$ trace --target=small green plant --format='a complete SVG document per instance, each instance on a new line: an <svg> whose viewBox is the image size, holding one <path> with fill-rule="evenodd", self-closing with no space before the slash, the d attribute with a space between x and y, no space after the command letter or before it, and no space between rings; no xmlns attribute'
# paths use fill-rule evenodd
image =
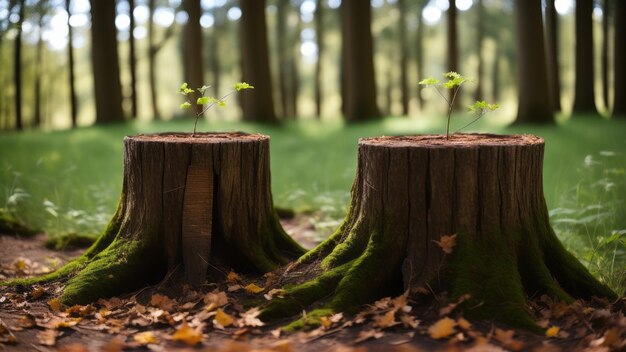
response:
<svg viewBox="0 0 626 352"><path fill-rule="evenodd" d="M472 82L472 80L463 76L456 72L449 72L442 74L448 81L442 82L437 79L430 77L423 79L418 84L435 88L436 92L444 99L448 106L447 112L446 133L446 139L450 139L450 121L454 103L463 85L468 82ZM490 104L484 101L477 101L468 107L468 111L473 113L476 117L476 118L466 125L452 133L456 133L472 124L482 117L485 114L499 108L498 104ZM442 92L443 89L452 90L452 98L447 98Z"/></svg>
<svg viewBox="0 0 626 352"><path fill-rule="evenodd" d="M181 104L180 108L185 110L191 108L195 104L203 107L200 111L195 113L195 121L192 136L193 138L195 136L198 120L204 113L215 105L222 107L226 105L226 99L233 94L242 90L253 89L253 86L245 82L234 83L233 89L218 99L218 98L211 96L205 96L206 91L211 86L203 85L202 87L194 89L189 88L188 83L184 82L179 89L179 93L184 96L186 101Z"/></svg>

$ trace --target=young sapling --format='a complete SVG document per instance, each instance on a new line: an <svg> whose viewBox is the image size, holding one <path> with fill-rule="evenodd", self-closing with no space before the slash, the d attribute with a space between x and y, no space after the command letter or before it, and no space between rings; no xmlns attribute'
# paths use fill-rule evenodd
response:
<svg viewBox="0 0 626 352"><path fill-rule="evenodd" d="M463 85L468 82L474 81L463 76L456 72L447 72L442 75L449 80L442 82L437 79L430 77L423 79L418 84L435 88L436 92L442 97L447 104L446 139L450 139L450 121L454 103ZM452 133L456 133L472 124L482 117L485 114L495 110L499 107L498 104L490 104L484 101L477 101L468 107L468 111L475 114L476 118L468 124ZM452 90L452 98L446 98L442 91L442 87L444 89Z"/></svg>
<svg viewBox="0 0 626 352"><path fill-rule="evenodd" d="M188 83L184 82L179 89L179 93L185 97L185 101L180 106L180 108L185 110L191 108L194 103L192 99L196 98L195 104L203 107L200 111L195 113L195 120L192 133L192 137L195 136L197 124L199 119L204 113L215 105L222 107L226 105L226 99L233 94L242 90L253 89L253 86L245 82L234 83L233 89L218 99L212 96L205 96L206 90L211 87L204 84L201 88L192 89L188 87Z"/></svg>

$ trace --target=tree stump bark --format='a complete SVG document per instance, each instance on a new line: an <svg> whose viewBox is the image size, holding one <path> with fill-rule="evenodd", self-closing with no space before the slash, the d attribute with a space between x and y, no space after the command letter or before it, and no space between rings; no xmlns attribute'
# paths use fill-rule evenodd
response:
<svg viewBox="0 0 626 352"><path fill-rule="evenodd" d="M122 293L163 277L167 270L175 270L181 263L186 281L197 286L205 281L209 265L244 272L267 272L296 258L305 251L284 232L274 211L270 187L269 148L269 136L240 133L208 133L195 135L167 133L153 135L138 135L125 138L124 175L122 197L115 215L106 229L94 245L82 256L55 273L43 278L48 280L70 276L61 300L66 303L85 303L104 297Z"/></svg>
<svg viewBox="0 0 626 352"><path fill-rule="evenodd" d="M531 329L538 329L526 309L526 298L546 294L565 301L593 296L614 297L614 293L600 283L562 246L550 226L542 188L542 169L544 142L541 138L529 135L502 136L477 134L456 134L448 142L443 136L421 136L368 138L359 141L358 169L352 190L352 201L347 215L342 225L330 238L302 257L284 276L294 273L293 283L283 299L272 301L262 314L265 319L297 313L317 301L324 302L322 309L308 314L309 318L347 310L391 294L397 294L426 285L450 292L454 298L468 293L472 297L465 307L465 315L476 318L495 318L503 322ZM448 255L439 244L446 239L456 239L456 245L448 242Z"/></svg>

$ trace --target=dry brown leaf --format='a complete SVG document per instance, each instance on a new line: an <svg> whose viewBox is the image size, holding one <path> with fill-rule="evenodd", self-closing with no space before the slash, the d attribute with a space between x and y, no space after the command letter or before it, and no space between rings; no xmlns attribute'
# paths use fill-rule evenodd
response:
<svg viewBox="0 0 626 352"><path fill-rule="evenodd" d="M241 318L239 324L240 322L240 326L244 326L259 327L264 325L264 323L258 319L258 315L260 314L260 311L258 307L254 307L245 312L240 314Z"/></svg>
<svg viewBox="0 0 626 352"><path fill-rule="evenodd" d="M167 296L156 293L152 295L150 305L160 308L164 310L169 311L173 310L173 309L176 304L176 302Z"/></svg>
<svg viewBox="0 0 626 352"><path fill-rule="evenodd" d="M139 333L138 333L133 336L133 340L138 343L142 345L154 344L158 343L158 339L152 331L147 331Z"/></svg>
<svg viewBox="0 0 626 352"><path fill-rule="evenodd" d="M399 324L395 319L395 310L391 310L386 313L382 315L375 316L373 325L376 327L385 328L391 327L396 325Z"/></svg>
<svg viewBox="0 0 626 352"><path fill-rule="evenodd" d="M257 294L264 291L264 288L260 287L252 282L244 287L245 290L250 293Z"/></svg>
<svg viewBox="0 0 626 352"><path fill-rule="evenodd" d="M375 339L379 339L383 337L385 333L375 330L371 329L373 330L366 330L359 332L359 334L356 340L355 339L355 343L359 343L373 338Z"/></svg>
<svg viewBox="0 0 626 352"><path fill-rule="evenodd" d="M275 296L281 298L283 298L285 291L284 289L271 289L269 292L264 295L265 299L268 300L272 300Z"/></svg>
<svg viewBox="0 0 626 352"><path fill-rule="evenodd" d="M56 343L56 339L58 335L58 331L50 329L49 329L42 331L37 334L37 337L39 344L47 346L54 346Z"/></svg>
<svg viewBox="0 0 626 352"><path fill-rule="evenodd" d="M460 296L457 302L454 302L449 304L445 307L441 308L439 312L440 316L443 316L448 315L453 311L461 304L466 301L471 297L469 294L465 294L461 296Z"/></svg>
<svg viewBox="0 0 626 352"><path fill-rule="evenodd" d="M72 343L60 347L58 351L61 352L88 352L88 348L84 345L79 343Z"/></svg>
<svg viewBox="0 0 626 352"><path fill-rule="evenodd" d="M121 337L117 337L109 341L102 347L101 351L104 352L120 352L124 349L125 345L124 341L125 339Z"/></svg>
<svg viewBox="0 0 626 352"><path fill-rule="evenodd" d="M282 331L281 327L276 329L270 331L270 332L273 337L277 339L280 338Z"/></svg>
<svg viewBox="0 0 626 352"><path fill-rule="evenodd" d="M203 302L207 305L206 310L210 311L228 304L228 297L226 293L218 290L214 290L214 291L206 294L203 299Z"/></svg>
<svg viewBox="0 0 626 352"><path fill-rule="evenodd" d="M214 324L216 328L223 329L226 327L233 325L235 322L235 318L232 316L226 313L221 309L217 309L214 320Z"/></svg>
<svg viewBox="0 0 626 352"><path fill-rule="evenodd" d="M414 329L418 327L420 323L420 321L415 319L415 317L407 314L403 314L400 319L404 326L405 327Z"/></svg>
<svg viewBox="0 0 626 352"><path fill-rule="evenodd" d="M453 249L456 245L456 239L457 235L455 234L453 235L443 235L441 236L439 241L433 240L437 245L439 245L446 254L451 254L453 251Z"/></svg>
<svg viewBox="0 0 626 352"><path fill-rule="evenodd" d="M31 295L32 299L39 299L42 295L46 293L46 289L44 287L38 286L40 287L37 287L31 291Z"/></svg>
<svg viewBox="0 0 626 352"><path fill-rule="evenodd" d="M181 326L171 337L171 340L176 341L182 342L191 347L196 345L202 341L203 335L201 331L196 330L192 328L185 322Z"/></svg>
<svg viewBox="0 0 626 352"><path fill-rule="evenodd" d="M460 317L457 321L458 326L465 330L467 330L471 329L472 325L471 323L464 318L462 317Z"/></svg>
<svg viewBox="0 0 626 352"><path fill-rule="evenodd" d="M428 332L430 337L434 339L440 339L445 338L455 333L456 321L447 317L444 317L436 322L428 328Z"/></svg>
<svg viewBox="0 0 626 352"><path fill-rule="evenodd" d="M552 326L545 331L545 335L548 337L556 337L558 334L560 330L561 329L557 326Z"/></svg>
<svg viewBox="0 0 626 352"><path fill-rule="evenodd" d="M488 343L480 343L482 344L477 344L470 348L463 351L467 352L506 352L506 351L499 347Z"/></svg>
<svg viewBox="0 0 626 352"><path fill-rule="evenodd" d="M20 326L24 328L31 328L36 327L37 323L35 318L32 314L28 313L21 316L19 322L20 322Z"/></svg>
<svg viewBox="0 0 626 352"><path fill-rule="evenodd" d="M265 280L265 286L268 287L272 286L277 280L277 279L276 275L272 272L267 272L269 273L264 274Z"/></svg>
<svg viewBox="0 0 626 352"><path fill-rule="evenodd" d="M279 341L275 342L277 343L272 344L270 351L277 352L293 352L294 350L292 344L290 340L283 340Z"/></svg>
<svg viewBox="0 0 626 352"><path fill-rule="evenodd" d="M241 285L236 284L234 285L230 285L227 287L227 291L230 292L232 292L240 290L243 288Z"/></svg>
<svg viewBox="0 0 626 352"><path fill-rule="evenodd" d="M113 310L120 307L124 304L124 301L117 297L111 297L113 298L105 299L99 299L97 303L103 306L109 310Z"/></svg>
<svg viewBox="0 0 626 352"><path fill-rule="evenodd" d="M227 281L230 283L234 283L238 282L242 280L240 276L241 275L239 275L233 271L230 271L227 275Z"/></svg>
<svg viewBox="0 0 626 352"><path fill-rule="evenodd" d="M17 344L18 340L12 332L4 323L0 318L0 343L11 345Z"/></svg>
<svg viewBox="0 0 626 352"><path fill-rule="evenodd" d="M52 298L54 299L50 299L47 303L50 308L53 312L60 312L62 308L62 305L59 299L57 298Z"/></svg>
<svg viewBox="0 0 626 352"><path fill-rule="evenodd" d="M506 348L513 351L519 351L524 348L524 344L521 340L514 339L515 331L513 330L505 330L496 328L494 333L493 338L500 343Z"/></svg>

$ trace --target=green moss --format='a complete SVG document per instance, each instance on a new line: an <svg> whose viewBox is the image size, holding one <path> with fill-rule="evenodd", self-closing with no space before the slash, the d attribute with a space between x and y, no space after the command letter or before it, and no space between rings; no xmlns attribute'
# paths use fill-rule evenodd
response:
<svg viewBox="0 0 626 352"><path fill-rule="evenodd" d="M317 309L307 313L305 315L283 327L282 330L289 333L292 332L304 330L308 330L321 326L321 318L329 316L337 312L331 309L323 308L325 309Z"/></svg>
<svg viewBox="0 0 626 352"><path fill-rule="evenodd" d="M94 243L94 235L85 235L79 234L75 232L65 232L67 233L58 234L48 239L45 244L46 247L52 249L57 250L61 250L65 249L69 247L80 248L86 248L90 246Z"/></svg>
<svg viewBox="0 0 626 352"><path fill-rule="evenodd" d="M13 216L13 215L4 209L0 207L0 234L11 234L23 236L31 236L37 233L37 230L31 228L26 225Z"/></svg>

